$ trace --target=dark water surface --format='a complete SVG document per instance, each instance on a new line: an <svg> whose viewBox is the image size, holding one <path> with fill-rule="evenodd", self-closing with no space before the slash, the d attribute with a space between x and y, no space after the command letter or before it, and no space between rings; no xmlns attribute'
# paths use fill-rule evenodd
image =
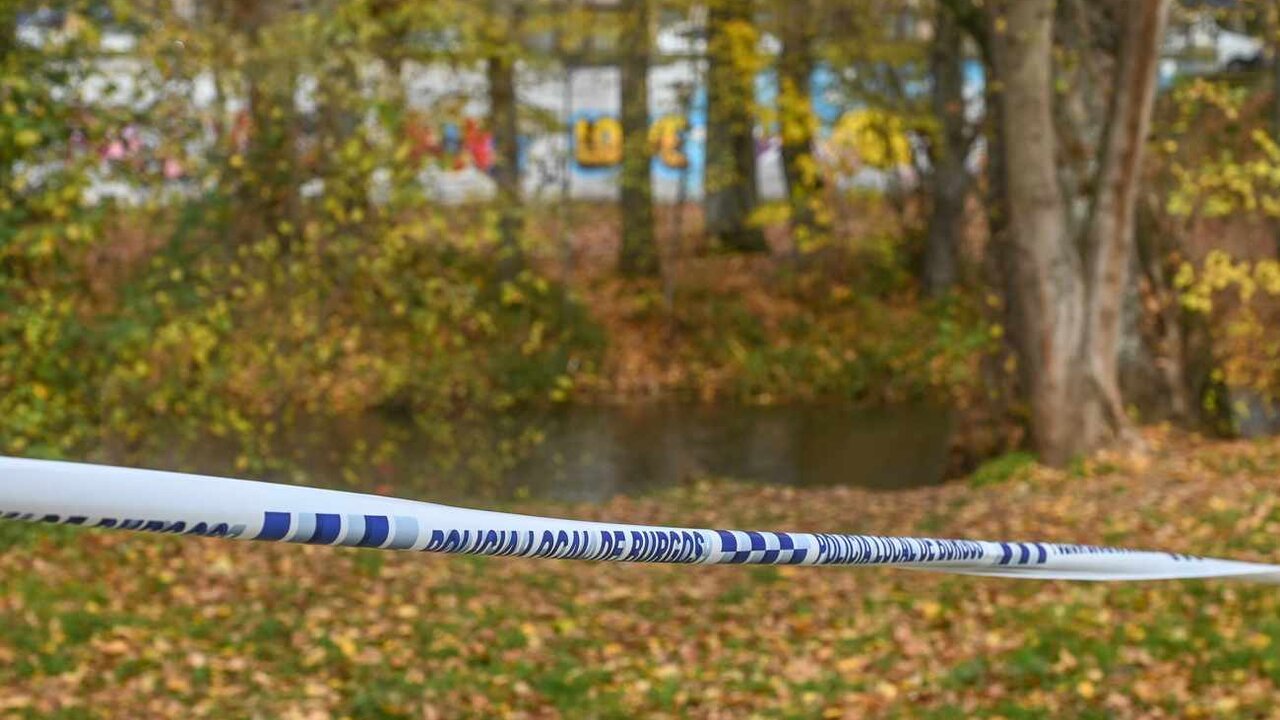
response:
<svg viewBox="0 0 1280 720"><path fill-rule="evenodd" d="M952 420L949 412L935 408L913 407L871 412L830 405L757 407L657 404L619 407L575 407L547 418L546 440L529 459L507 475L512 488L523 484L532 495L557 499L599 501L616 494L629 494L667 487L698 477L712 476L798 487L849 485L885 489L907 488L940 483L946 469Z"/></svg>
<svg viewBox="0 0 1280 720"><path fill-rule="evenodd" d="M237 470L229 460L236 453L207 442L169 446L164 457L153 457L148 466L366 491L445 502L472 503L517 498L602 502L615 495L645 493L710 476L798 487L847 485L884 489L908 488L940 483L946 470L953 419L949 411L935 407L910 406L871 411L830 404L765 407L668 403L563 407L537 413L475 421L464 427L438 422L423 426L376 416L341 423L318 421L304 422L271 441L271 456L287 459L287 469L258 472ZM468 449L454 456L439 452L441 433L453 433L443 446L463 445Z"/></svg>

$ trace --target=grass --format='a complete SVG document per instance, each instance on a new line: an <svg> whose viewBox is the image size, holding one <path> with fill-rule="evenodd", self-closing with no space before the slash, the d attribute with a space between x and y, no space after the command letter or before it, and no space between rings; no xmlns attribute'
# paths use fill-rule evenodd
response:
<svg viewBox="0 0 1280 720"><path fill-rule="evenodd" d="M1211 581L1119 584L1078 584L957 577L878 569L623 566L547 560L486 559L221 541L0 523L0 717L208 716L306 718L591 717L940 718L985 717L1262 717L1273 713L1280 677L1280 600L1273 588ZM1264 472L1280 454L1280 443L1213 443L1152 433L1149 457L1107 457L1063 473L1020 462L994 480L889 494L839 488L809 491L715 482L595 507L521 503L525 511L640 522L1075 541L1107 540L1176 551L1273 560L1280 542L1279 479Z"/></svg>

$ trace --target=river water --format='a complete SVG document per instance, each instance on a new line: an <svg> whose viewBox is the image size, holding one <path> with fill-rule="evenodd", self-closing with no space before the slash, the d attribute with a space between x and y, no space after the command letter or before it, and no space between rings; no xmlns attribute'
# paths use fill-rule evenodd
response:
<svg viewBox="0 0 1280 720"><path fill-rule="evenodd" d="M708 477L799 487L847 485L889 490L941 483L947 467L953 416L946 410L923 405L867 410L832 404L766 406L716 405L666 402L623 405L573 405L453 426L441 420L421 427L408 421L372 416L342 423L316 421L300 423L271 442L271 456L287 459L287 470L238 472L230 460L236 453L209 442L166 445L165 456L151 457L148 466L375 492L446 502L475 503L518 498L600 503L618 494L637 495ZM465 445L466 452L446 458L441 446ZM450 443L440 443L441 433L452 433Z"/></svg>
<svg viewBox="0 0 1280 720"><path fill-rule="evenodd" d="M940 483L946 470L952 419L947 411L926 407L911 407L869 412L831 405L753 407L705 405L654 404L616 407L604 406L568 408L546 419L546 441L507 476L510 488L524 487L532 495L563 500L601 501L613 495L650 491L707 476L799 487L850 485L888 490Z"/></svg>

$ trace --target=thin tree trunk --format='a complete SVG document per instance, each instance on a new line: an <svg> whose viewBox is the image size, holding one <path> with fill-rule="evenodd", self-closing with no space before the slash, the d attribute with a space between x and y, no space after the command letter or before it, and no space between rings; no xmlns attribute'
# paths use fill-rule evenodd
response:
<svg viewBox="0 0 1280 720"><path fill-rule="evenodd" d="M1271 51L1270 55L1272 79L1272 106L1271 131L1273 141L1280 142L1280 9L1273 1L1271 9L1267 14L1268 20L1267 27L1271 42ZM1274 222L1274 254L1280 258L1280 218Z"/></svg>
<svg viewBox="0 0 1280 720"><path fill-rule="evenodd" d="M985 144L985 168L983 173L982 198L988 231L981 271L984 283L989 287L998 289L1003 302L998 315L993 315L992 320L1001 324L1004 351L986 358L982 368L984 381L1004 391L998 395L1003 415L1014 416L1013 405L1025 396L1028 385L1026 363L1016 364L1017 374L1011 375L1006 360L1016 354L1024 322L1020 320L1022 308L1018 301L1014 269L1014 253L1008 230L1008 182L1005 167L1003 118L1000 110L1003 81L1001 76L1000 47L994 40L1001 32L996 12L992 12L979 0L937 0L941 10L948 12L974 44L983 65L984 81L983 115L979 124Z"/></svg>
<svg viewBox="0 0 1280 720"><path fill-rule="evenodd" d="M1093 391L1099 396L1099 402L1087 405L1084 430L1085 441L1091 445L1129 430L1118 383L1123 299L1131 260L1141 161L1153 109L1160 47L1169 0L1144 0L1126 4L1107 132L1104 138L1097 183L1098 189L1086 239L1086 259L1089 263L1087 322L1088 331L1087 366Z"/></svg>
<svg viewBox="0 0 1280 720"><path fill-rule="evenodd" d="M1145 278L1157 307L1151 318L1153 324L1151 336L1147 340L1155 357L1155 364L1169 395L1169 410L1173 421L1188 425L1197 421L1198 407L1190 401L1191 387L1187 372L1187 351L1183 323L1183 311L1176 288L1172 287L1166 267L1172 248L1181 245L1182 233L1179 228L1161 225L1157 218L1162 215L1161 198L1148 192L1145 201L1139 203L1134 235L1135 264Z"/></svg>
<svg viewBox="0 0 1280 720"><path fill-rule="evenodd" d="M751 221L757 204L754 126L754 80L751 56L755 51L755 32L741 32L753 28L751 0L714 0L709 11L708 134L706 143L705 210L707 233L727 249L743 252L766 252L768 248L761 228Z"/></svg>
<svg viewBox="0 0 1280 720"><path fill-rule="evenodd" d="M958 250L962 237L969 177L965 164L967 149L965 106L963 91L963 34L958 21L951 9L939 3L930 60L933 82L931 97L933 113L940 126L932 151L932 209L926 239L923 276L925 291L931 297L943 296L956 283Z"/></svg>
<svg viewBox="0 0 1280 720"><path fill-rule="evenodd" d="M361 138L360 119L355 109L361 88L357 67L350 59L350 53L338 52L333 67L320 78L318 138L319 146L312 173L324 179L326 197L337 199L349 209L359 208L367 214L371 206L370 199L371 173L358 164L343 163L343 147L351 138Z"/></svg>
<svg viewBox="0 0 1280 720"><path fill-rule="evenodd" d="M9 58L17 53L17 15L18 5L7 3L0 10L0 60Z"/></svg>
<svg viewBox="0 0 1280 720"><path fill-rule="evenodd" d="M1003 114L1000 110L1003 84L1001 68L1004 64L1001 57L1000 44L991 39L997 36L992 22L982 25L979 46L982 52L985 78L984 89L984 135L987 145L986 191L984 197L989 238L988 252L999 281L992 284L1003 283L1008 308L1016 307L1015 287L1013 283L1013 257L1012 246L1008 233L1008 180L1006 167L1005 138ZM1008 319L1012 329L1020 327L1022 323L1014 321L1012 311Z"/></svg>
<svg viewBox="0 0 1280 720"><path fill-rule="evenodd" d="M515 84L515 38L519 17L519 8L509 12L495 11L493 22L503 23L491 54L486 63L490 118L489 122L494 142L494 163L492 175L497 191L498 229L500 242L498 268L499 278L513 279L524 265L519 239L522 222L521 194L519 185L518 128L517 103Z"/></svg>
<svg viewBox="0 0 1280 720"><path fill-rule="evenodd" d="M574 264L572 238L572 228L570 222L570 201L572 190L572 161L569 124L573 113L573 101L572 82L574 67L571 58L565 58L561 90L561 117L564 124L563 136L565 143L559 162L559 196L557 202L557 227L561 256L562 301L567 306L570 302L569 288Z"/></svg>
<svg viewBox="0 0 1280 720"><path fill-rule="evenodd" d="M19 51L17 32L17 23L18 3L4 3L0 8L0 64L7 65L10 58L16 57ZM9 187L7 180L13 173L13 167L6 163L0 166L0 177L3 181L4 187Z"/></svg>
<svg viewBox="0 0 1280 720"><path fill-rule="evenodd" d="M239 213L269 232L276 232L283 222L297 227L299 178L296 135L297 115L294 102L297 77L294 59L274 58L269 48L270 40L264 34L271 10L250 0L238 0L233 11L233 26L247 38L251 58L244 68L250 124L246 159L249 172L244 174L238 187L243 211ZM281 235L283 250L289 250L289 236Z"/></svg>
<svg viewBox="0 0 1280 720"><path fill-rule="evenodd" d="M822 205L823 179L813 155L814 130L817 124L812 104L811 79L814 68L813 45L815 38L813 3L809 0L785 0L777 6L781 28L782 48L779 63L780 90L778 103L782 141L781 150L789 204L793 254L798 254L803 248L822 241L830 233L830 220Z"/></svg>
<svg viewBox="0 0 1280 720"><path fill-rule="evenodd" d="M648 80L650 37L649 0L628 0L621 64L621 120L624 144L621 183L622 234L619 267L621 274L632 276L658 276L660 268L655 236L651 176L651 158L649 138Z"/></svg>

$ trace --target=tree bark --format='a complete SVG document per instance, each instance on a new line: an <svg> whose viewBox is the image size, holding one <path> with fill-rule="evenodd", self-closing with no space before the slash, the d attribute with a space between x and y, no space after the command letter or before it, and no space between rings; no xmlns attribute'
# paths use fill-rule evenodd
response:
<svg viewBox="0 0 1280 720"><path fill-rule="evenodd" d="M1032 440L1045 462L1060 464L1124 435L1127 425L1118 389L1118 359L1121 310L1131 250L1139 165L1154 98L1155 71L1167 0L1142 0L1124 5L1119 52L1098 160L1096 189L1083 243L1068 232L1067 206L1058 178L1053 106L1053 0L1008 0L996 6L1006 25L995 37L1003 86L1000 103L1015 291L1020 305L1020 349L1030 393Z"/></svg>
<svg viewBox="0 0 1280 720"><path fill-rule="evenodd" d="M813 45L815 41L814 8L811 0L783 0L777 7L781 29L782 48L779 60L779 97L778 104L782 143L781 151L788 196L790 227L794 254L823 240L830 233L830 220L822 205L823 179L813 155L814 130L817 125L812 102L811 79L814 68Z"/></svg>
<svg viewBox="0 0 1280 720"><path fill-rule="evenodd" d="M1006 321L1010 326L1009 339L1023 325L1016 317L1016 287L1012 280L1014 275L1013 250L1008 231L1009 215L1008 176L1006 167L1005 138L1003 114L1000 110L1004 84L1000 69L1004 63L1000 60L999 44L992 40L996 35L990 23L982 25L979 45L982 51L985 77L984 102L986 110L984 120L984 137L987 143L986 191L984 195L989 238L987 251L997 277L993 285L1003 284L1006 306Z"/></svg>
<svg viewBox="0 0 1280 720"><path fill-rule="evenodd" d="M1271 40L1270 55L1272 79L1272 104L1271 133L1273 141L1280 142L1280 8L1273 5L1271 12L1267 13L1268 21L1267 26L1268 34ZM1280 220L1276 220L1274 230L1274 255L1280 259Z"/></svg>
<svg viewBox="0 0 1280 720"><path fill-rule="evenodd" d="M932 111L939 124L938 132L932 147L932 171L930 177L932 188L932 205L926 240L923 278L926 295L938 297L947 293L956 282L958 250L962 237L969 177L965 164L968 146L963 88L963 34L958 20L951 9L940 3L936 14L935 35L930 55L931 73L933 80L931 96Z"/></svg>
<svg viewBox="0 0 1280 720"><path fill-rule="evenodd" d="M233 5L231 14L233 26L247 41L250 57L243 70L247 91L249 128L244 160L247 167L240 177L237 188L241 211L237 215L269 233L275 233L285 221L296 227L299 210L299 177L296 128L297 116L294 100L297 78L294 58L282 59L271 52L269 38L264 36L273 11L270 7L247 0L237 0ZM289 236L281 235L282 249L289 250Z"/></svg>
<svg viewBox="0 0 1280 720"><path fill-rule="evenodd" d="M624 145L621 184L622 235L619 263L619 271L626 276L657 276L660 269L655 238L651 175L651 157L649 137L649 102L648 83L650 36L649 0L628 0L621 66L621 121Z"/></svg>
<svg viewBox="0 0 1280 720"><path fill-rule="evenodd" d="M359 69L348 52L335 52L331 62L319 79L317 137L318 145L310 170L325 180L325 196L340 202L348 209L360 209L367 218L372 207L370 195L371 173L356 163L343 162L343 150L346 143L353 138L364 140L357 106L360 95ZM329 41L335 45L341 40L334 38Z"/></svg>
<svg viewBox="0 0 1280 720"><path fill-rule="evenodd" d="M1199 422L1199 406L1191 401L1191 384L1188 372L1188 350L1184 328L1186 320L1177 290L1172 284L1168 270L1174 249L1182 245L1183 230L1172 223L1161 223L1160 218L1164 217L1162 198L1147 190L1138 205L1134 233L1135 266L1146 282L1148 291L1155 304L1155 311L1148 313L1149 331L1143 339L1154 355L1155 370L1160 374L1168 400L1168 409L1171 420L1188 426Z"/></svg>
<svg viewBox="0 0 1280 720"><path fill-rule="evenodd" d="M754 75L751 57L755 51L755 32L741 32L753 28L751 0L714 0L709 11L708 127L706 173L704 181L706 228L708 235L728 249L743 252L766 252L768 248L761 228L751 221L758 199L756 176L754 128Z"/></svg>
<svg viewBox="0 0 1280 720"><path fill-rule="evenodd" d="M1014 254L1014 279L1022 323L1021 361L1028 366L1032 438L1044 461L1054 464L1066 463L1079 449L1080 406L1083 377L1076 363L1082 352L1085 332L1083 269L1067 235L1064 203L1055 172L1055 138L1052 113L1052 36L1053 0L1013 0L1003 7L1007 27L997 40L1001 45L1001 68L1004 84L1000 105L1003 121L1009 219L1008 228Z"/></svg>
<svg viewBox="0 0 1280 720"><path fill-rule="evenodd" d="M1128 429L1118 382L1118 369L1123 298L1131 262L1135 220L1142 156L1149 130L1154 100L1160 47L1169 0L1144 0L1124 5L1120 46L1109 115L1096 181L1098 189L1091 214L1085 246L1088 269L1087 327L1089 331L1087 365L1090 382L1100 401L1088 405L1083 435L1093 443Z"/></svg>
<svg viewBox="0 0 1280 720"><path fill-rule="evenodd" d="M520 18L520 6L510 9L499 9L494 5L492 22L496 23L497 37L493 38L493 48L486 62L489 108L489 122L494 144L494 162L491 174L496 186L499 242L498 276L505 281L514 278L523 267L523 256L520 244L520 234L522 226L522 202L519 183L518 114L515 80L516 35Z"/></svg>
<svg viewBox="0 0 1280 720"><path fill-rule="evenodd" d="M16 54L17 46L17 5L5 3L4 7L0 7L0 59L6 59Z"/></svg>

